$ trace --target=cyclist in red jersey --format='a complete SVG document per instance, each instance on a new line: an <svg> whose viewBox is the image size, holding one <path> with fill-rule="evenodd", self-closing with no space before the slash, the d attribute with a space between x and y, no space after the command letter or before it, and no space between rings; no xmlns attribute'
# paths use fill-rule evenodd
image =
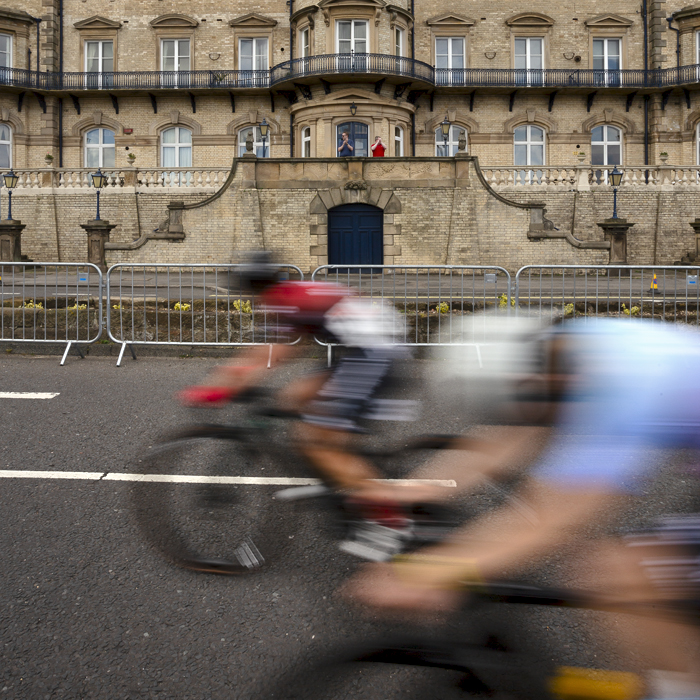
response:
<svg viewBox="0 0 700 700"><path fill-rule="evenodd" d="M357 421L362 418L408 420L416 402L392 402L387 404L377 399L377 394L387 381L393 363L398 358L407 356L406 349L392 344L401 319L392 307L368 303L354 296L350 290L331 283L277 281L277 269L274 265L257 261L242 273L252 292L260 294L260 300L267 310L275 313L288 330L344 346L349 349L330 370L308 375L292 383L279 394L279 401L301 413L302 424L299 430L300 449L314 466L341 488L365 494L375 500L394 500L393 489L385 488L371 481L379 476L368 461L350 450L354 434L360 431ZM194 406L220 406L245 390L259 383L268 365L268 349L264 345L249 349L239 362L219 368L213 373L207 385L186 388L180 395L182 402ZM297 351L297 345L278 345L275 351L276 360L291 358Z"/></svg>

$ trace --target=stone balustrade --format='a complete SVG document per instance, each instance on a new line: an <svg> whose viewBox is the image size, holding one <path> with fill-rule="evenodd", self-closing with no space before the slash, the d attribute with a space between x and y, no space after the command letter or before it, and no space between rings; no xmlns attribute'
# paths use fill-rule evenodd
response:
<svg viewBox="0 0 700 700"><path fill-rule="evenodd" d="M536 166L532 167L500 166L482 166L481 170L487 183L496 190L525 189L556 191L594 191L598 189L610 189L608 175L613 166L596 166L585 164L574 166ZM700 187L700 166L643 165L621 166L623 173L621 188L668 187Z"/></svg>
<svg viewBox="0 0 700 700"><path fill-rule="evenodd" d="M106 188L135 187L137 191L147 191L148 189L181 188L216 191L224 184L230 172L229 167L213 168L132 168L114 169L106 168L101 171L107 176ZM92 175L96 169L76 168L40 168L38 169L20 169L14 170L19 177L17 190L36 189L92 189Z"/></svg>

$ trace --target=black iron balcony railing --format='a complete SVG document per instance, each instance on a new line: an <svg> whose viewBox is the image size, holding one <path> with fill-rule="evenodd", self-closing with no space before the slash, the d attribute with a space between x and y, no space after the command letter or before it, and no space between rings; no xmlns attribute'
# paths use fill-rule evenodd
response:
<svg viewBox="0 0 700 700"><path fill-rule="evenodd" d="M434 68L428 64L409 58L391 55L364 53L343 53L337 54L318 55L294 59L274 66L271 71L270 80L272 86L286 80L318 75L347 74L359 74L392 75L410 78L434 84Z"/></svg>
<svg viewBox="0 0 700 700"><path fill-rule="evenodd" d="M145 71L123 72L80 72L44 73L20 69L0 68L0 85L47 90L139 90L223 88L221 89L244 88L269 88L269 71L239 71L231 70L209 71Z"/></svg>
<svg viewBox="0 0 700 700"><path fill-rule="evenodd" d="M177 71L85 72L53 73L0 67L0 85L46 91L114 90L229 89L267 88L288 81L305 77L343 74L356 75L398 76L440 87L555 88L574 88L667 89L700 83L700 64L653 70L544 69L540 70L467 68L463 69L441 69L409 58L378 54L355 54L322 55L295 59L276 65L269 71L212 70L204 71Z"/></svg>

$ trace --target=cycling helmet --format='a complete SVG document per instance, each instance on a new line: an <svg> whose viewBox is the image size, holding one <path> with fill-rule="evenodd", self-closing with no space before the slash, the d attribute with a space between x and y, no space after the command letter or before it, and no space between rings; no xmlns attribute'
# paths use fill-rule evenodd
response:
<svg viewBox="0 0 700 700"><path fill-rule="evenodd" d="M279 266L274 263L272 259L272 255L266 251L257 251L250 254L248 261L241 266L237 271L239 276L241 291L249 291L255 293L261 292L273 285L278 281L280 272Z"/></svg>

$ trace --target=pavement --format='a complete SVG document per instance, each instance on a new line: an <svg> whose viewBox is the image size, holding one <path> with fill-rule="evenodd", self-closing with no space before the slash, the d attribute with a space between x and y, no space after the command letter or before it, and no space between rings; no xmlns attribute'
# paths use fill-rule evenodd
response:
<svg viewBox="0 0 700 700"><path fill-rule="evenodd" d="M272 510L279 537L289 540L289 555L254 575L232 578L195 574L175 568L158 556L140 535L130 505L131 490L141 485L98 477L107 474L132 473L144 451L158 436L193 420L192 412L178 406L171 397L181 387L201 380L220 359L148 357L116 367L113 358L91 356L84 360L71 356L62 368L55 357L2 355L0 363L0 407L3 435L0 447L0 473L7 470L98 474L97 478L0 478L0 506L4 524L0 530L0 656L0 698L32 699L77 698L265 698L276 679L339 642L365 639L372 634L396 630L409 624L369 613L340 598L335 591L359 567L356 561L336 548L319 512ZM641 659L624 659L598 633L625 626L624 616L585 611L536 609L524 611L519 634L536 636L544 645L544 657L559 664L607 668L636 668ZM671 474L688 459L682 452L658 455L662 467L659 481L629 510L620 525L627 528L648 522L657 513L687 509L689 487ZM372 440L399 444L415 433L455 433L480 420L478 413L461 416L439 392L421 392L425 404L419 423L391 423L387 433ZM550 557L529 579L549 584L582 582L576 570L580 549ZM277 386L317 365L319 361L305 358L277 368L268 381ZM438 360L419 360L405 370L407 395L417 390L409 380L434 379ZM381 675L368 698L406 697L389 691L392 682L405 690L411 681ZM56 394L50 398L21 398L8 393ZM437 620L431 617L421 623L427 630L437 627ZM598 538L601 529L591 526L585 538ZM271 476L284 475L284 464L277 464ZM336 697L356 697L349 688Z"/></svg>

